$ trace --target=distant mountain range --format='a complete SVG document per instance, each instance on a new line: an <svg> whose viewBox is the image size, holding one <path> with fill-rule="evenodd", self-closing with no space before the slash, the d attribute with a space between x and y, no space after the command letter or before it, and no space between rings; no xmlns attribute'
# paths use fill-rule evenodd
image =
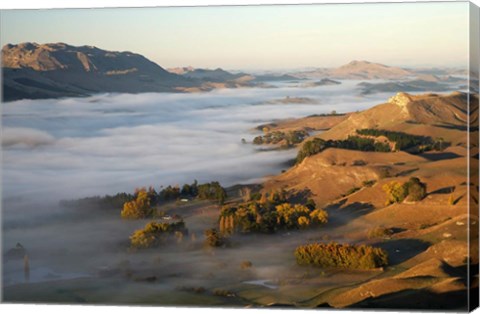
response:
<svg viewBox="0 0 480 314"><path fill-rule="evenodd" d="M9 101L23 99L33 99L86 96L99 93L188 92L207 91L220 88L255 87L273 87L266 82L281 81L294 81L317 78L352 79L399 79L414 76L414 71L363 61L353 61L346 65L332 69L321 69L292 73L254 75L246 73L232 73L219 68L213 70L188 67L165 69L137 53L108 51L92 46L74 46L63 43L40 44L34 43L8 44L2 48L3 90L2 101Z"/></svg>
<svg viewBox="0 0 480 314"><path fill-rule="evenodd" d="M335 79L360 79L364 80L377 79L397 79L415 75L415 73L398 67L392 67L377 63L374 63L366 61L353 61L337 68L321 68L313 70L295 73L293 75L302 78L323 78L327 77Z"/></svg>

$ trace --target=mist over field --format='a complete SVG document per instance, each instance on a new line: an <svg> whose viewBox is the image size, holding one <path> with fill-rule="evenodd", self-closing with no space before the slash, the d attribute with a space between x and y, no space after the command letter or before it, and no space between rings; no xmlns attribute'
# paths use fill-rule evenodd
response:
<svg viewBox="0 0 480 314"><path fill-rule="evenodd" d="M25 100L3 104L3 187L4 199L15 197L56 200L133 191L138 186L153 186L157 189L161 186L189 183L196 179L200 182L218 180L223 186L260 180L266 175L275 174L285 167L282 163L294 157L296 151L259 151L257 147L249 144L258 131L253 130L257 125L279 119L301 117L313 114L361 110L385 99L383 95L372 97L359 97L354 88L355 82L349 81L337 86L324 86L310 89L284 86L268 89L230 89L198 94L108 94L82 98L75 98L39 100ZM288 97L311 97L313 104L272 104L267 102ZM249 143L241 144L242 137Z"/></svg>
<svg viewBox="0 0 480 314"><path fill-rule="evenodd" d="M2 165L4 248L11 249L17 242L27 247L31 260L31 282L48 280L55 276L64 279L88 276L104 266L113 267L123 260L153 260L154 256L135 258L126 254L124 248L132 231L143 226L145 221L123 221L119 215L104 217L100 215L89 221L79 217L76 212L58 205L59 200L134 191L134 187L153 186L158 190L163 186L190 183L196 178L199 182L218 181L224 186L242 183L261 182L264 176L275 174L289 167L284 163L296 156L296 149L268 151L250 143L262 131L254 130L258 125L280 119L302 117L315 114L361 110L382 100L382 96L360 97L355 89L356 82L348 81L341 85L312 88L291 87L288 83L276 83L277 88L225 89L206 93L184 94L158 93L134 94L106 94L83 98L74 98L18 101L3 104L2 136L3 158ZM4 274L4 284L9 285L24 281L22 263L7 262ZM205 268L206 274L216 268L203 256L199 257L189 254L188 261L198 260L196 269ZM299 104L272 103L288 96L309 98L313 103ZM189 231L201 236L206 226L187 219ZM257 262L253 250L248 255ZM167 262L172 258L163 256ZM243 137L248 143L242 144ZM173 251L173 261L177 260Z"/></svg>
<svg viewBox="0 0 480 314"><path fill-rule="evenodd" d="M26 100L4 103L2 115L2 194L2 246L6 252L3 265L2 283L12 301L18 296L40 301L127 304L172 304L195 305L218 301L218 293L230 293L231 289L249 294L278 293L303 299L303 292L294 285L313 277L317 288L351 284L352 278L362 281L371 278L375 273L339 273L326 281L322 269L305 270L295 266L293 252L299 244L322 240L348 242L341 233L335 234L331 232L335 226L301 231L281 231L274 234L234 235L230 237L233 245L217 253L205 246L205 230L218 226L218 205L202 200L167 202L159 204L170 215L180 215L189 231L182 241L167 244L159 249L131 251L130 237L134 231L143 228L149 219L128 220L120 216L121 208L104 209L88 205L73 207L64 206L58 201L123 192L132 193L136 187L152 186L158 191L169 185L182 185L197 180L201 183L215 181L226 187L238 184L261 183L266 176L279 174L297 154L297 149L275 150L252 144L253 137L263 133L256 127L279 120L335 112L340 113L361 111L387 101L391 93L360 94L358 81L348 80L338 85L305 88L304 82L273 83L275 88L253 88L221 89L206 93L180 94L176 93L104 94L89 97L39 100ZM25 248L29 260L28 279L23 258L10 258L9 252L15 251L17 242ZM33 290L25 294L21 285L30 283ZM42 284L54 286L52 291L43 293ZM198 299L192 299L192 293L207 291ZM243 304L242 298L234 298L231 305ZM252 267L242 268L247 261Z"/></svg>

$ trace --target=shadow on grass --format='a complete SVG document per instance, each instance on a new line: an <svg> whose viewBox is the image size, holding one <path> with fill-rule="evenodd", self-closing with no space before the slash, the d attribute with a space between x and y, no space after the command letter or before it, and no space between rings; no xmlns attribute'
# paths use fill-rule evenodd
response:
<svg viewBox="0 0 480 314"><path fill-rule="evenodd" d="M399 309L446 310L467 311L467 296L468 292L467 289L443 293L435 293L424 289L420 290L414 289L407 289L405 290L388 294L374 298L369 298L355 304L348 306L350 308L361 308L384 309ZM474 288L471 292L476 295L478 295L478 288Z"/></svg>
<svg viewBox="0 0 480 314"><path fill-rule="evenodd" d="M395 177L407 176L417 171L418 170L420 169L418 168L412 168L414 169L409 169L404 171L398 172L400 173L395 174Z"/></svg>
<svg viewBox="0 0 480 314"><path fill-rule="evenodd" d="M295 190L288 198L288 202L292 203L301 204L305 204L308 200L308 199L312 197L313 195L310 189L306 188L305 189L299 190Z"/></svg>
<svg viewBox="0 0 480 314"><path fill-rule="evenodd" d="M425 153L418 155L430 161L437 161L453 159L460 157L462 157L463 156L454 153L448 152L445 152L441 153Z"/></svg>
<svg viewBox="0 0 480 314"><path fill-rule="evenodd" d="M324 209L328 212L329 218L329 225L333 227L337 227L344 224L348 223L352 220L369 213L376 208L370 203L355 202L347 205L343 207L343 206L347 201L347 199L344 199L339 202L328 206Z"/></svg>
<svg viewBox="0 0 480 314"><path fill-rule="evenodd" d="M379 247L387 251L388 255L389 262L389 266L394 266L399 264L425 251L431 244L427 242L416 239L398 239L384 242L380 242L373 245L376 247Z"/></svg>
<svg viewBox="0 0 480 314"><path fill-rule="evenodd" d="M428 194L449 194L455 191L455 186L449 186L447 187L441 188L431 192Z"/></svg>

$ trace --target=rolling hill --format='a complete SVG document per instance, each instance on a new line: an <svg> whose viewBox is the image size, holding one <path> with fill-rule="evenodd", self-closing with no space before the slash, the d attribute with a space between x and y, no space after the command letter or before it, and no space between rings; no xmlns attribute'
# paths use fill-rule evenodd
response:
<svg viewBox="0 0 480 314"><path fill-rule="evenodd" d="M331 290L320 291L315 297L308 299L307 306L390 308L458 308L466 303L464 299L469 288L465 283L470 277L473 293L478 293L478 236L470 239L465 225L478 223L478 177L473 177L469 189L466 180L469 161L473 170L478 168L478 142L468 142L467 124L471 122L470 135L478 140L478 95L456 92L443 95L432 94L414 95L399 93L389 99L386 103L377 105L365 111L350 114L326 131L315 136L327 140L345 139L359 129L379 129L444 139L450 142L449 146L443 149L425 152L409 153L405 151L384 152L362 151L350 149L329 148L306 158L301 162L278 175L270 177L264 185L264 191L283 189L290 191L301 191L329 213L328 240L350 243L359 243L373 245L388 250L390 264L370 280L346 284ZM407 182L412 177L416 177L426 185L426 196L420 200L389 203L384 188L387 184ZM305 118L294 121L278 122L275 127L299 126L308 121L310 127L315 129L326 121ZM387 236L373 237L368 232L375 229L390 230L391 234ZM468 212L469 201L475 209ZM469 255L469 240L473 254Z"/></svg>

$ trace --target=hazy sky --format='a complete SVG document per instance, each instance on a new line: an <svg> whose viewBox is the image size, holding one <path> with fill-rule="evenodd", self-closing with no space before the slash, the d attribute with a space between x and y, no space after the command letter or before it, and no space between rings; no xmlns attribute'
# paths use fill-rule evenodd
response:
<svg viewBox="0 0 480 314"><path fill-rule="evenodd" d="M414 66L466 66L468 55L468 2L446 3L355 4L228 7L108 9L22 10L1 12L1 44L31 41L40 43L55 42L64 42L74 45L93 45L103 49L137 52L165 67L186 66L234 69L274 69L308 67L338 66L353 60L367 60L391 65Z"/></svg>

